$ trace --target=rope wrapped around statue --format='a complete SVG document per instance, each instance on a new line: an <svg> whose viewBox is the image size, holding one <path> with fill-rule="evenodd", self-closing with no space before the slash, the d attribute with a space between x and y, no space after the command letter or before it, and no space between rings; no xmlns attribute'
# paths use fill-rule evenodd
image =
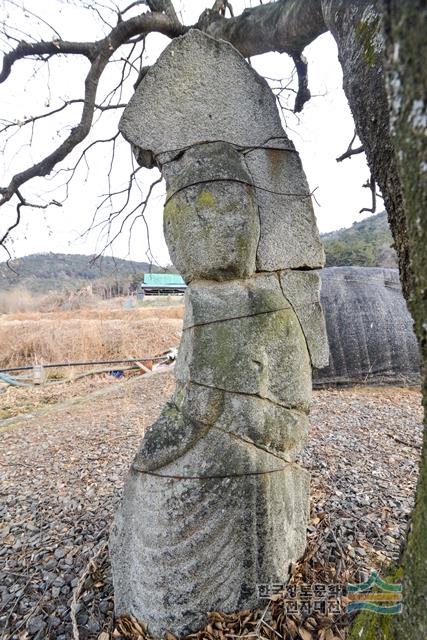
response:
<svg viewBox="0 0 427 640"><path fill-rule="evenodd" d="M130 614L148 624L149 633L160 637L168 630L179 636L204 626L209 610L235 611L259 605L259 585L286 581L289 567L304 552L309 498L309 473L294 462L306 439L311 392L311 367L327 365L328 353L324 323L319 300L319 276L316 271L325 261L315 222L308 185L297 152L283 130L274 96L267 84L231 45L193 30L171 43L144 77L124 113L120 126L142 166L158 166L166 180L167 194L164 212L164 233L173 262L187 283L183 336L176 363L176 393L147 432L130 470L112 531L111 546L116 615Z"/></svg>

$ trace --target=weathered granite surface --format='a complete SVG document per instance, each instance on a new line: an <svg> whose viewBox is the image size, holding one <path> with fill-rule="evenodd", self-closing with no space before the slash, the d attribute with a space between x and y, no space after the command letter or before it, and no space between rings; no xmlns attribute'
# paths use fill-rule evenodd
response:
<svg viewBox="0 0 427 640"><path fill-rule="evenodd" d="M184 330L179 351L176 370L177 381L191 380L196 383L236 393L256 395L286 407L308 409L311 396L311 373L310 360L304 335L295 312L291 309L285 309L240 318L200 325Z"/></svg>
<svg viewBox="0 0 427 640"><path fill-rule="evenodd" d="M318 368L324 367L328 364L329 350L324 317L320 301L320 277L318 271L284 271L280 272L280 281L283 293L296 313L299 320L306 339L313 367Z"/></svg>
<svg viewBox="0 0 427 640"><path fill-rule="evenodd" d="M164 228L165 238L174 264L188 283L196 278L220 280L248 277L254 273L257 247L259 238L259 215L254 190L250 185L252 180L242 157L231 145L224 143L215 143L195 146L178 159L164 165L163 174L167 183L167 199L164 211ZM218 182L211 181L214 176L222 177Z"/></svg>
<svg viewBox="0 0 427 640"><path fill-rule="evenodd" d="M276 141L275 148L268 148L271 143L264 149L254 149L245 154L246 162L256 188L256 195L259 208L261 233L257 253L257 269L261 271L270 271L282 269L317 268L324 266L324 253L317 228L308 184L298 154L290 152Z"/></svg>
<svg viewBox="0 0 427 640"><path fill-rule="evenodd" d="M174 158L179 157L178 167L184 179L193 171L192 183L210 171L210 179L230 176L230 169L236 168L235 179L240 179L248 171L255 186L261 229L257 253L257 269L263 271L303 267L316 268L324 266L324 254L317 229L308 185L298 154L282 127L274 95L265 80L259 76L231 44L218 40L192 29L187 35L177 39L164 51L138 87L122 117L120 127L124 137L138 149L137 157L144 166L161 165L169 186L171 169L168 163ZM210 148L206 147L206 166L201 161L196 145L225 142L240 151L246 165L245 170L237 160L237 154L220 148L222 161L216 162ZM187 202L191 204L193 215L184 208L182 225L187 232L197 212L197 199L203 189L188 193ZM234 200L234 196L244 192L227 184L230 190L215 216L208 207L203 216L210 222ZM184 258L176 253L174 233L171 239L171 258L186 279L189 265L182 265ZM171 200L166 207L165 215L169 220L175 209ZM176 191L176 177L171 182L171 190ZM168 240L168 224L164 232ZM181 154L187 149L187 158ZM213 181L209 188L216 188Z"/></svg>
<svg viewBox="0 0 427 640"><path fill-rule="evenodd" d="M201 143L222 141L242 147L264 144L273 138L284 138L289 147L294 149L282 128L275 98L266 81L254 71L235 48L224 41L218 41L197 30L191 30L188 34L173 41L163 52L156 63L146 74L129 103L121 119L120 128L125 138L133 145L144 151L145 166L151 166L160 155L162 166L168 157L173 157L177 152Z"/></svg>
<svg viewBox="0 0 427 640"><path fill-rule="evenodd" d="M159 166L166 180L165 235L173 261L187 281L183 335L176 366L176 392L155 423L147 431L130 470L112 531L111 546L116 615L131 614L147 623L150 633L160 637L168 630L179 636L205 625L208 610L231 611L258 606L258 583L286 581L289 567L304 551L308 508L309 475L295 462L307 436L311 386L311 364L325 364L326 348L317 274L306 270L324 264L306 181L297 153L282 128L273 95L268 86L231 45L192 30L185 37L174 40L143 79L121 120L121 131L134 146L139 163Z"/></svg>
<svg viewBox="0 0 427 640"><path fill-rule="evenodd" d="M116 517L112 551L116 610L117 614L132 613L148 622L151 633L161 637L168 628L179 636L206 624L207 612L213 610L231 611L257 606L256 582L283 581L290 558L301 556L305 545L304 532L307 520L308 473L295 465L286 466L277 459L277 467L284 470L262 474L233 475L233 464L253 448L234 441L226 452L206 448L207 461L218 455L217 469L224 473L224 465L228 467L227 477L187 478L183 481L173 477L142 474L133 467L127 480L123 504ZM181 473L189 467L184 456L180 466ZM206 471L210 476L213 470L211 462Z"/></svg>
<svg viewBox="0 0 427 640"><path fill-rule="evenodd" d="M242 280L233 280L221 283L205 280L195 282L187 290L185 295L184 330L192 327L222 321L248 317L292 308L290 303L284 296L277 273L259 273L250 278Z"/></svg>

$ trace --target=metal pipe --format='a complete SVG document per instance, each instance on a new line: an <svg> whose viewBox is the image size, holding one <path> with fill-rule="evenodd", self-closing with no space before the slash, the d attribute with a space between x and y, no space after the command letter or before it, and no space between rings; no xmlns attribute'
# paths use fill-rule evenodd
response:
<svg viewBox="0 0 427 640"><path fill-rule="evenodd" d="M21 387L30 387L33 386L29 383L25 383L18 380L6 374L0 373L0 381L10 385L12 386Z"/></svg>
<svg viewBox="0 0 427 640"><path fill-rule="evenodd" d="M167 355L152 357L151 356L139 358L107 361L97 361L75 362L65 363L43 364L43 368L57 368L71 366L101 365L106 364L122 364L140 362L168 360ZM33 365L29 365L27 366L23 366L0 369L0 373L5 373L15 371L24 371L33 369Z"/></svg>

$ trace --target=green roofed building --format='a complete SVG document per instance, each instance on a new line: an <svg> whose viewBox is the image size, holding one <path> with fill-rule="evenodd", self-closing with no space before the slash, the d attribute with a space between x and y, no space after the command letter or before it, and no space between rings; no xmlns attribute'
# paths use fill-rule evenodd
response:
<svg viewBox="0 0 427 640"><path fill-rule="evenodd" d="M174 274L164 273L160 274L152 273L148 273L144 275L143 281L141 284L141 292L145 295L182 295L185 291L187 285L185 283L182 277L178 274Z"/></svg>

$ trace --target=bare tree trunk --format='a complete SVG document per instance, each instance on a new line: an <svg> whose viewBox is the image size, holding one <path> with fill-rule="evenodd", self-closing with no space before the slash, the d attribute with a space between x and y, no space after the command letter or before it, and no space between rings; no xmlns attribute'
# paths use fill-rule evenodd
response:
<svg viewBox="0 0 427 640"><path fill-rule="evenodd" d="M402 195L402 187L389 125L389 111L384 72L384 45L381 14L378 10L378 3L367 0L348 2L344 0L321 0L325 22L337 42L339 58L343 71L343 87L353 115L358 135L363 145L372 175L382 192L394 241L398 256L401 280L406 298L413 287L412 275L410 270L407 226Z"/></svg>
<svg viewBox="0 0 427 640"><path fill-rule="evenodd" d="M327 29L336 39L344 80L344 89L353 114L358 135L363 144L371 172L383 195L399 261L400 275L404 292L414 320L424 370L423 385L423 406L427 406L427 258L426 145L425 141L427 80L425 61L427 57L427 12L425 0L359 0L353 3L343 0L281 1L249 10L233 20L218 17L204 28L214 36L229 39L246 57L270 50L285 51L291 55L301 54L303 47ZM401 617L367 616L362 638L407 640L427 637L427 443L425 434L415 508L403 557L404 587L404 610ZM387 58L389 77L388 89L391 94L392 118L391 122L385 70ZM388 48L385 52L384 25Z"/></svg>
<svg viewBox="0 0 427 640"><path fill-rule="evenodd" d="M427 7L424 0L385 0L384 6L387 47L387 65L391 110L391 122L395 147L398 152L400 177L402 182L411 262L414 278L409 298L409 306L415 322L415 329L420 348L423 367L423 404L427 406L427 200L427 148L426 139L427 117L427 72L426 68L427 50ZM411 519L411 526L403 556L403 573L405 600L403 615L397 620L395 638L404 639L427 638L427 431L425 428L415 507Z"/></svg>

